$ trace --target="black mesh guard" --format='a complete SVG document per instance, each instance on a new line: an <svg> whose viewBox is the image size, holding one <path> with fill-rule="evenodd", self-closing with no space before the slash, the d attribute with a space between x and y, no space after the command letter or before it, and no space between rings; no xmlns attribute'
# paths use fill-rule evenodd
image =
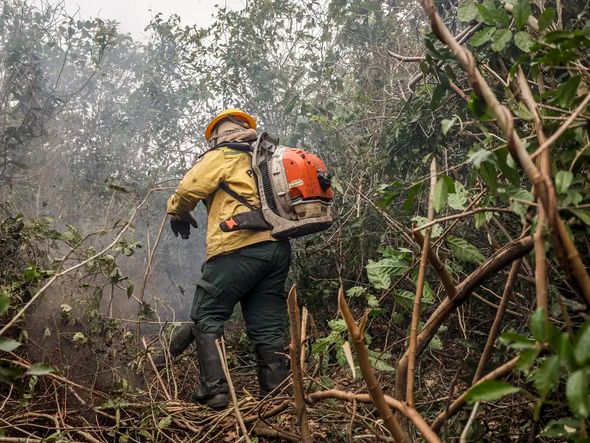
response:
<svg viewBox="0 0 590 443"><path fill-rule="evenodd" d="M259 166L260 171L262 180L263 188L268 207L276 214L279 215L277 211L277 207L273 192L270 176L268 165L267 161L263 161Z"/></svg>

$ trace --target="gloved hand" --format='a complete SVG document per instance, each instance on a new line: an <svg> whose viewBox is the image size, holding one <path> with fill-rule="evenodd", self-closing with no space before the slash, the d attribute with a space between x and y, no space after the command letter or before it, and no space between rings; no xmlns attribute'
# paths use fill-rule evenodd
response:
<svg viewBox="0 0 590 443"><path fill-rule="evenodd" d="M170 222L170 226L176 238L180 234L182 239L188 239L190 235L190 226L193 226L194 228L198 228L197 222L191 214L187 214L181 218L178 216L172 216Z"/></svg>

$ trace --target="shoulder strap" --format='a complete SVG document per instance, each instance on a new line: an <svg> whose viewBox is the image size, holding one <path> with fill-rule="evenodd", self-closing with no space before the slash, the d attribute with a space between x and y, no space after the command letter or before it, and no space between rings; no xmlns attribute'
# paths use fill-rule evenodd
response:
<svg viewBox="0 0 590 443"><path fill-rule="evenodd" d="M234 191L232 190L226 182L221 182L219 185L220 188L229 195L236 200L251 210L257 210L257 208L248 202L245 198Z"/></svg>
<svg viewBox="0 0 590 443"><path fill-rule="evenodd" d="M243 152L249 153L253 153L253 148L251 144L247 142L224 142L209 149L202 153L198 157L199 159L209 152L222 148L226 147Z"/></svg>

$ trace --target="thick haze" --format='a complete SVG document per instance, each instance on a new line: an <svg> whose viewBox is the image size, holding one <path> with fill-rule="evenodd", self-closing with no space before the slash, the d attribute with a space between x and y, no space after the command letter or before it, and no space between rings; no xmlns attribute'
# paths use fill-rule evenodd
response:
<svg viewBox="0 0 590 443"><path fill-rule="evenodd" d="M233 10L243 8L245 4L242 0L65 0L66 9L70 13L75 13L78 9L81 17L99 17L103 19L112 19L119 22L121 31L130 33L136 39L143 39L145 28L153 17L159 12L167 16L177 13L180 17L183 25L196 25L200 27L205 27L213 23L213 16L217 5L221 6L226 5Z"/></svg>

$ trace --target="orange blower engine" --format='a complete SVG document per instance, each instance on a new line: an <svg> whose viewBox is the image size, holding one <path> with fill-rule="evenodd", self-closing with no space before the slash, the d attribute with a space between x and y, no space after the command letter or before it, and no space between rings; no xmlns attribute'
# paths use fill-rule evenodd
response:
<svg viewBox="0 0 590 443"><path fill-rule="evenodd" d="M258 181L263 216L266 222L272 226L271 234L277 238L294 238L328 229L333 221L330 210L333 194L331 187L331 177L321 159L315 155L300 149L278 146L278 140L273 139L266 133L262 133L254 144L252 156L252 165Z"/></svg>

